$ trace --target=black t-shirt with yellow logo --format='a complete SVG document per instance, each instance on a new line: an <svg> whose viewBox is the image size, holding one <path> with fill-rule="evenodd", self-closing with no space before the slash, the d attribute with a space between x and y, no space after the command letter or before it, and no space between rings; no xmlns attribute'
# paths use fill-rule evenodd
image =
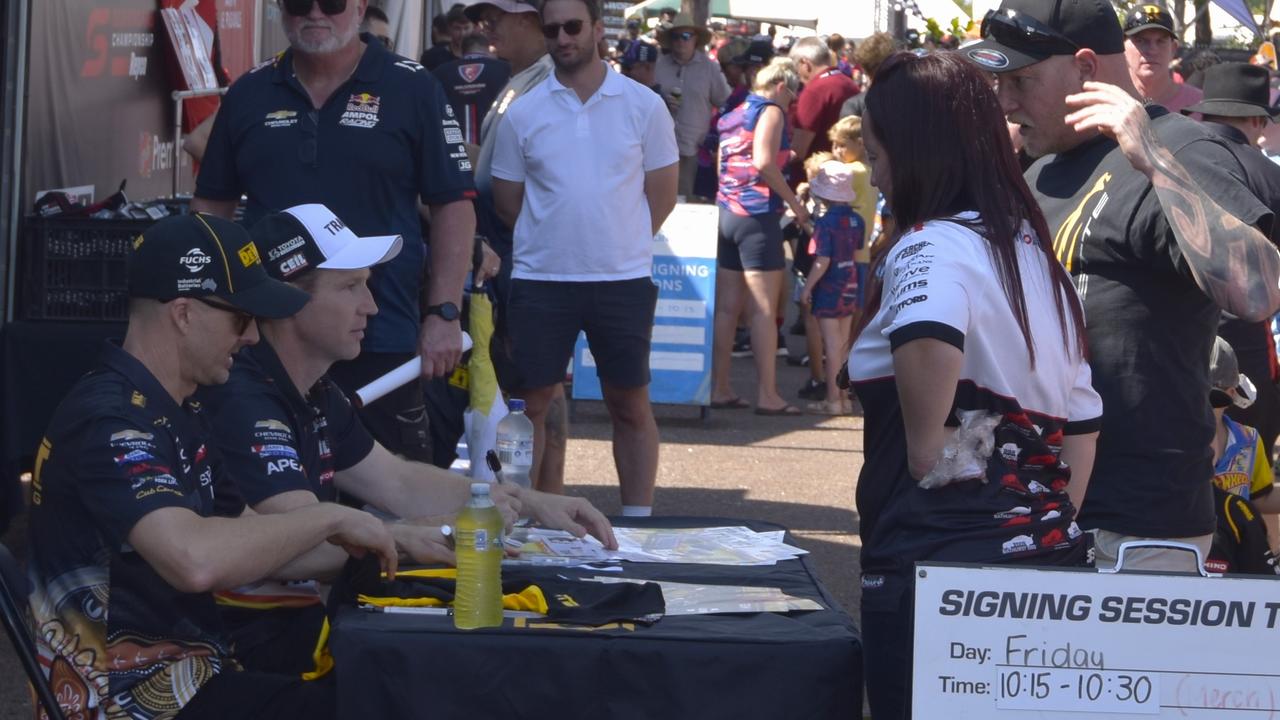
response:
<svg viewBox="0 0 1280 720"><path fill-rule="evenodd" d="M1080 519L1081 526L1146 537L1187 537L1213 533L1216 523L1211 493L1213 420L1208 401L1208 362L1220 311L1197 286L1149 179L1133 168L1113 140L1101 136L1064 153L1043 158L1027 171L1027 180L1045 214L1058 256L1074 278L1084 304L1094 387L1102 397L1104 412L1096 462ZM1154 105L1147 108L1156 136L1216 203L1251 226L1265 219L1271 212L1250 193L1239 163L1224 144L1195 122Z"/></svg>

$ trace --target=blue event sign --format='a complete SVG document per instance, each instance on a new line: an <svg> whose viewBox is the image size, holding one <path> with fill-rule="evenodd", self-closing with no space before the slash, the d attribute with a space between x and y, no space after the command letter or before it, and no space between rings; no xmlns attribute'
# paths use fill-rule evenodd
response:
<svg viewBox="0 0 1280 720"><path fill-rule="evenodd" d="M712 340L714 313L718 208L714 205L680 204L675 208L654 239L652 277L659 290L652 337L650 398L653 403L708 405L710 401ZM584 335L580 334L575 347L573 365L573 399L602 399L595 363Z"/></svg>

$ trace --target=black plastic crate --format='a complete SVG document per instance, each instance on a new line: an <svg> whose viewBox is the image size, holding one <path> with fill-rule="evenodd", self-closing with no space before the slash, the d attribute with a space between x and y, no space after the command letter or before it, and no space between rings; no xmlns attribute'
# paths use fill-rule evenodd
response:
<svg viewBox="0 0 1280 720"><path fill-rule="evenodd" d="M25 320L126 320L128 307L127 286L127 258L132 241L155 222L151 220L103 220L87 218L45 218L27 217L25 227L25 241L21 247L20 260L22 290L19 314Z"/></svg>

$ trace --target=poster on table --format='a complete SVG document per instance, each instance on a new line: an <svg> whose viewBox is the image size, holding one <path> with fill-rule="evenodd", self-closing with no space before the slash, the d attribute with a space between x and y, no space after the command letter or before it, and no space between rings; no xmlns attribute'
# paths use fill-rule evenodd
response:
<svg viewBox="0 0 1280 720"><path fill-rule="evenodd" d="M937 564L916 565L912 717L959 720L1184 718L1203 719L1280 717L1280 577L1206 577L1145 572L1102 574L1090 569L1068 570Z"/></svg>
<svg viewBox="0 0 1280 720"><path fill-rule="evenodd" d="M678 204L654 238L652 276L658 290L650 358L651 379L650 396L653 403L672 404L709 405L710 399L712 334L714 309L718 210L715 205ZM595 363L584 335L579 334L572 361L574 399L602 399Z"/></svg>

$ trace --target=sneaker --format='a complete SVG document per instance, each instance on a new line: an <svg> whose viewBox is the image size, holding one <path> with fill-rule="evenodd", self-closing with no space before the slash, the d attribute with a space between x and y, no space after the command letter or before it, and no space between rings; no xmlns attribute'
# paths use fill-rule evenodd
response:
<svg viewBox="0 0 1280 720"><path fill-rule="evenodd" d="M807 367L809 364L809 357L808 353L800 356L789 355L786 361L787 366L798 367Z"/></svg>
<svg viewBox="0 0 1280 720"><path fill-rule="evenodd" d="M818 381L811 378L800 389L797 393L798 398L818 401L826 398L826 383Z"/></svg>
<svg viewBox="0 0 1280 720"><path fill-rule="evenodd" d="M781 357L789 357L790 353L781 330L779 330L777 338L777 345L776 356Z"/></svg>

